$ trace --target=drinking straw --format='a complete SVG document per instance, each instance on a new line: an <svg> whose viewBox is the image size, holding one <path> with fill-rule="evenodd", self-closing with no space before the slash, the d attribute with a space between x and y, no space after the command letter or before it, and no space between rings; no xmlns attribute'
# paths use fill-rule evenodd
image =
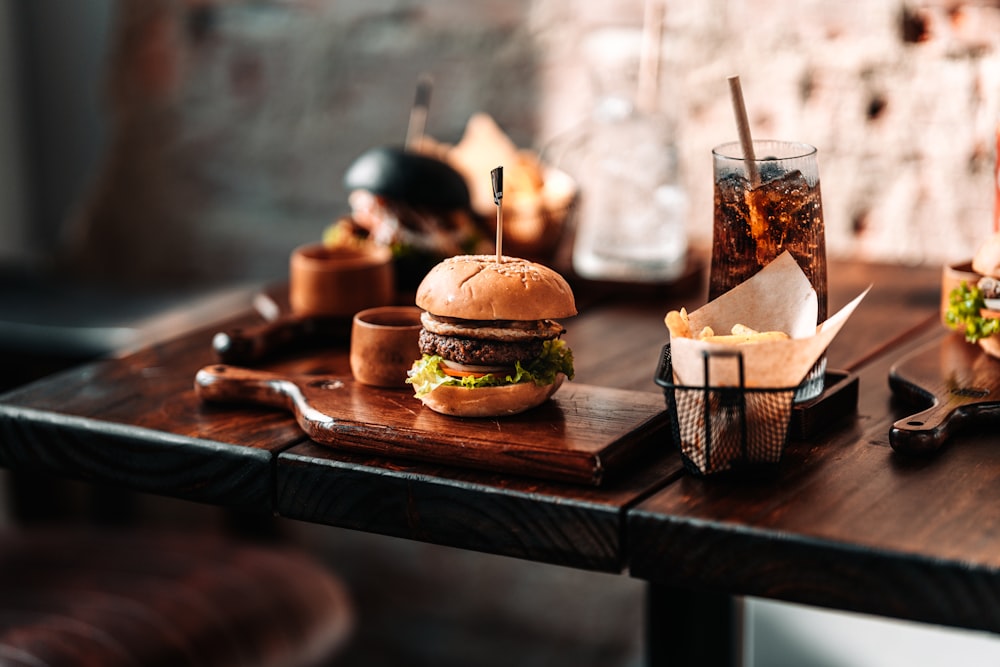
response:
<svg viewBox="0 0 1000 667"><path fill-rule="evenodd" d="M498 263L502 262L502 242L503 230L502 209L503 187L503 166L498 166L491 171L492 185L495 203L497 207L496 234L496 260Z"/></svg>
<svg viewBox="0 0 1000 667"><path fill-rule="evenodd" d="M749 181L753 190L760 185L760 177L755 158L750 129L739 76L735 75L728 77L733 107Z"/></svg>
<svg viewBox="0 0 1000 667"><path fill-rule="evenodd" d="M646 0L645 2L636 99L637 107L640 112L651 114L656 112L658 104L660 57L664 8L663 0Z"/></svg>

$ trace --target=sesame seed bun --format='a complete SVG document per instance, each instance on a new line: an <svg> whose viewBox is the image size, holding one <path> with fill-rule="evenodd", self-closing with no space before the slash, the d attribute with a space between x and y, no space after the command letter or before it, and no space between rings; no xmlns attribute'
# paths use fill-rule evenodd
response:
<svg viewBox="0 0 1000 667"><path fill-rule="evenodd" d="M429 272L418 287L415 300L417 306L435 315L473 320L538 320L569 317L577 314L572 290L563 277L548 267L523 259L504 256L500 262L494 255L458 255L442 261Z"/></svg>
<svg viewBox="0 0 1000 667"><path fill-rule="evenodd" d="M972 263L972 267L975 272L983 276L988 276L996 278L1000 278L1000 233L996 233L986 240L983 244L977 251Z"/></svg>
<svg viewBox="0 0 1000 667"><path fill-rule="evenodd" d="M996 335L989 336L985 338L981 338L978 342L982 350L992 357L1000 358L1000 334L994 334Z"/></svg>

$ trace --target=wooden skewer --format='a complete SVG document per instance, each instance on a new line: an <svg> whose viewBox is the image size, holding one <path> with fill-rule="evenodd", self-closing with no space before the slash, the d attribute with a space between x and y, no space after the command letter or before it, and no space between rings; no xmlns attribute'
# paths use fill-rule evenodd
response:
<svg viewBox="0 0 1000 667"><path fill-rule="evenodd" d="M405 148L410 149L423 137L425 128L433 82L430 75L424 74L419 78L416 90L414 103L411 108L405 143Z"/></svg>
<svg viewBox="0 0 1000 667"><path fill-rule="evenodd" d="M502 214L503 184L503 166L498 166L491 171L491 175L494 200L497 207L496 234L496 260L499 264L502 260L503 223Z"/></svg>

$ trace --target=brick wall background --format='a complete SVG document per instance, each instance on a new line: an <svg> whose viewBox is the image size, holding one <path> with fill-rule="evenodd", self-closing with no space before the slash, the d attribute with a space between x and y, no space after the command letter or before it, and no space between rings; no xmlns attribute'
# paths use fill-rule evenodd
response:
<svg viewBox="0 0 1000 667"><path fill-rule="evenodd" d="M588 122L600 96L620 87L634 89L643 14L643 0L619 0L613 3L541 0L118 0L105 88L110 140L91 189L67 226L68 245L89 269L159 280L227 280L283 277L291 247L318 239L327 223L348 209L340 180L349 162L371 145L402 143L416 79L425 71L436 81L426 131L441 140L457 141L470 114L486 110L521 146L549 149ZM798 139L818 146L830 254L891 261L935 263L965 258L992 227L994 132L1000 113L1000 2L947 0L801 0L791 4L758 0L665 1L659 104L672 123L691 204L687 228L695 249L709 243L711 226L711 147L737 138L725 77L740 74L755 137Z"/></svg>

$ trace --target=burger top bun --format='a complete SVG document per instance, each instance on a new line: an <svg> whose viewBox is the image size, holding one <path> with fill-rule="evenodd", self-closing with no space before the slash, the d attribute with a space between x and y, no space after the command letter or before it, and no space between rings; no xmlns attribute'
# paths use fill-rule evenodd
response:
<svg viewBox="0 0 1000 667"><path fill-rule="evenodd" d="M560 373L553 384L539 386L531 382L492 387L470 389L466 387L443 385L420 397L424 404L436 412L451 416L466 417L494 417L518 414L540 405L555 393L566 377Z"/></svg>
<svg viewBox="0 0 1000 667"><path fill-rule="evenodd" d="M1000 277L1000 232L997 232L987 239L984 243L978 250L973 260L972 265L973 270L981 276Z"/></svg>
<svg viewBox="0 0 1000 667"><path fill-rule="evenodd" d="M415 301L417 306L435 315L475 320L536 320L569 317L578 314L571 288L561 275L548 267L522 259L504 256L499 263L494 255L458 255L442 261L429 272L418 287Z"/></svg>
<svg viewBox="0 0 1000 667"><path fill-rule="evenodd" d="M375 147L360 155L348 168L343 179L344 186L348 191L365 190L380 196L411 205L443 210L467 210L470 206L470 195L464 177L448 164L436 158L391 147Z"/></svg>

